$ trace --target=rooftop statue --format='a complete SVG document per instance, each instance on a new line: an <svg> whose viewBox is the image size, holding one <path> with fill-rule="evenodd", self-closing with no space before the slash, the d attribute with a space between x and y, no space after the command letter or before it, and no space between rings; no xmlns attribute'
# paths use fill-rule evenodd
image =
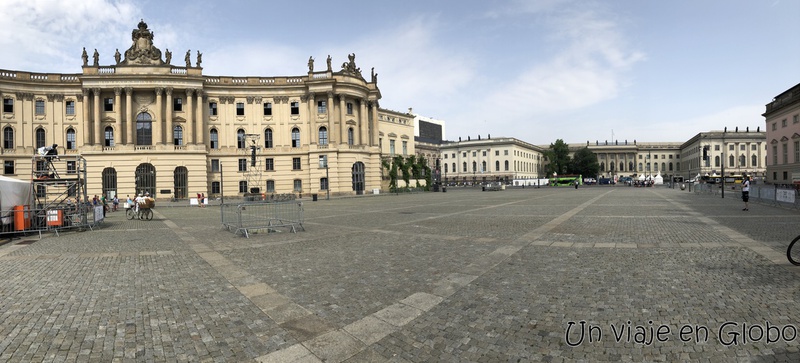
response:
<svg viewBox="0 0 800 363"><path fill-rule="evenodd" d="M125 59L121 64L130 65L161 65L165 63L161 60L161 51L153 45L154 33L149 30L146 23L142 20L138 25L138 29L134 29L132 32L132 45L125 53Z"/></svg>
<svg viewBox="0 0 800 363"><path fill-rule="evenodd" d="M353 53L348 55L348 57L349 61L342 64L342 72L350 74L364 78L363 77L361 73L361 69L356 66L355 59L355 54Z"/></svg>

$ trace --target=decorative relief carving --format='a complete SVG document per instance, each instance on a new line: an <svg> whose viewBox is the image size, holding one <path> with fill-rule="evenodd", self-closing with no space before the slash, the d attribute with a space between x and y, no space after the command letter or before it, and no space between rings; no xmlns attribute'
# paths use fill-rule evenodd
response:
<svg viewBox="0 0 800 363"><path fill-rule="evenodd" d="M173 91L173 87L168 87L164 90L166 90L166 94L167 96L171 96Z"/></svg>
<svg viewBox="0 0 800 363"><path fill-rule="evenodd" d="M146 23L142 20L138 25L138 29L134 29L132 32L132 45L125 53L125 59L121 64L130 65L161 65L165 63L161 60L161 51L156 47L153 44L154 33L149 30Z"/></svg>
<svg viewBox="0 0 800 363"><path fill-rule="evenodd" d="M120 87L115 87L114 90L115 96L120 96L122 92L122 88Z"/></svg>
<svg viewBox="0 0 800 363"><path fill-rule="evenodd" d="M262 102L262 97L260 96L255 96L254 98L254 102L257 104L261 104Z"/></svg>
<svg viewBox="0 0 800 363"><path fill-rule="evenodd" d="M306 102L310 99L310 96L308 95L304 95L300 96L300 98L301 102L305 103Z"/></svg>
<svg viewBox="0 0 800 363"><path fill-rule="evenodd" d="M124 89L126 94L128 95L132 95L133 93L133 88L131 87L125 87Z"/></svg>
<svg viewBox="0 0 800 363"><path fill-rule="evenodd" d="M247 96L246 99L247 104L253 104L254 100L254 96Z"/></svg>

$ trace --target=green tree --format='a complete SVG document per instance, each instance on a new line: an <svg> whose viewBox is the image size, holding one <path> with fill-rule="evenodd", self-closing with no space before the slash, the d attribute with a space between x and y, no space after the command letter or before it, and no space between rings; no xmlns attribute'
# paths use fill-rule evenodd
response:
<svg viewBox="0 0 800 363"><path fill-rule="evenodd" d="M554 172L560 175L568 173L570 161L568 145L561 139L557 139L554 144L551 144L549 149L544 152L545 155L549 161L549 163L546 168L548 177Z"/></svg>
<svg viewBox="0 0 800 363"><path fill-rule="evenodd" d="M574 174L579 174L585 177L596 177L599 170L599 166L596 155L590 151L588 147L581 148L573 156L571 166L569 173Z"/></svg>

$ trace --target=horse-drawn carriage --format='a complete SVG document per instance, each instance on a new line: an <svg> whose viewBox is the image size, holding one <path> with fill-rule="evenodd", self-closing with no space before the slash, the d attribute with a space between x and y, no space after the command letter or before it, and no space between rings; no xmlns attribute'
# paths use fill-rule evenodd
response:
<svg viewBox="0 0 800 363"><path fill-rule="evenodd" d="M153 216L153 212L152 209L155 205L155 200L150 197L144 197L140 203L139 201L137 205L127 209L126 214L127 219L131 220L135 218L142 220L152 220ZM138 202L134 202L135 204Z"/></svg>

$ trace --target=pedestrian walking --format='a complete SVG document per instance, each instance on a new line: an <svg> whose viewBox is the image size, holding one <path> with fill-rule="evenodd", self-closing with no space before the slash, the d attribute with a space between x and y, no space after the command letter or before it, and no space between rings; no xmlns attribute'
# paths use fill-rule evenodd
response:
<svg viewBox="0 0 800 363"><path fill-rule="evenodd" d="M749 205L748 207L749 197L750 177L746 175L745 174L744 179L742 185L742 199L744 203L744 206L743 211L749 211Z"/></svg>
<svg viewBox="0 0 800 363"><path fill-rule="evenodd" d="M113 205L112 211L115 212L118 210L119 200L119 198L115 195L112 201Z"/></svg>
<svg viewBox="0 0 800 363"><path fill-rule="evenodd" d="M201 193L200 203L200 207L203 208L205 208L205 197L204 193Z"/></svg>

